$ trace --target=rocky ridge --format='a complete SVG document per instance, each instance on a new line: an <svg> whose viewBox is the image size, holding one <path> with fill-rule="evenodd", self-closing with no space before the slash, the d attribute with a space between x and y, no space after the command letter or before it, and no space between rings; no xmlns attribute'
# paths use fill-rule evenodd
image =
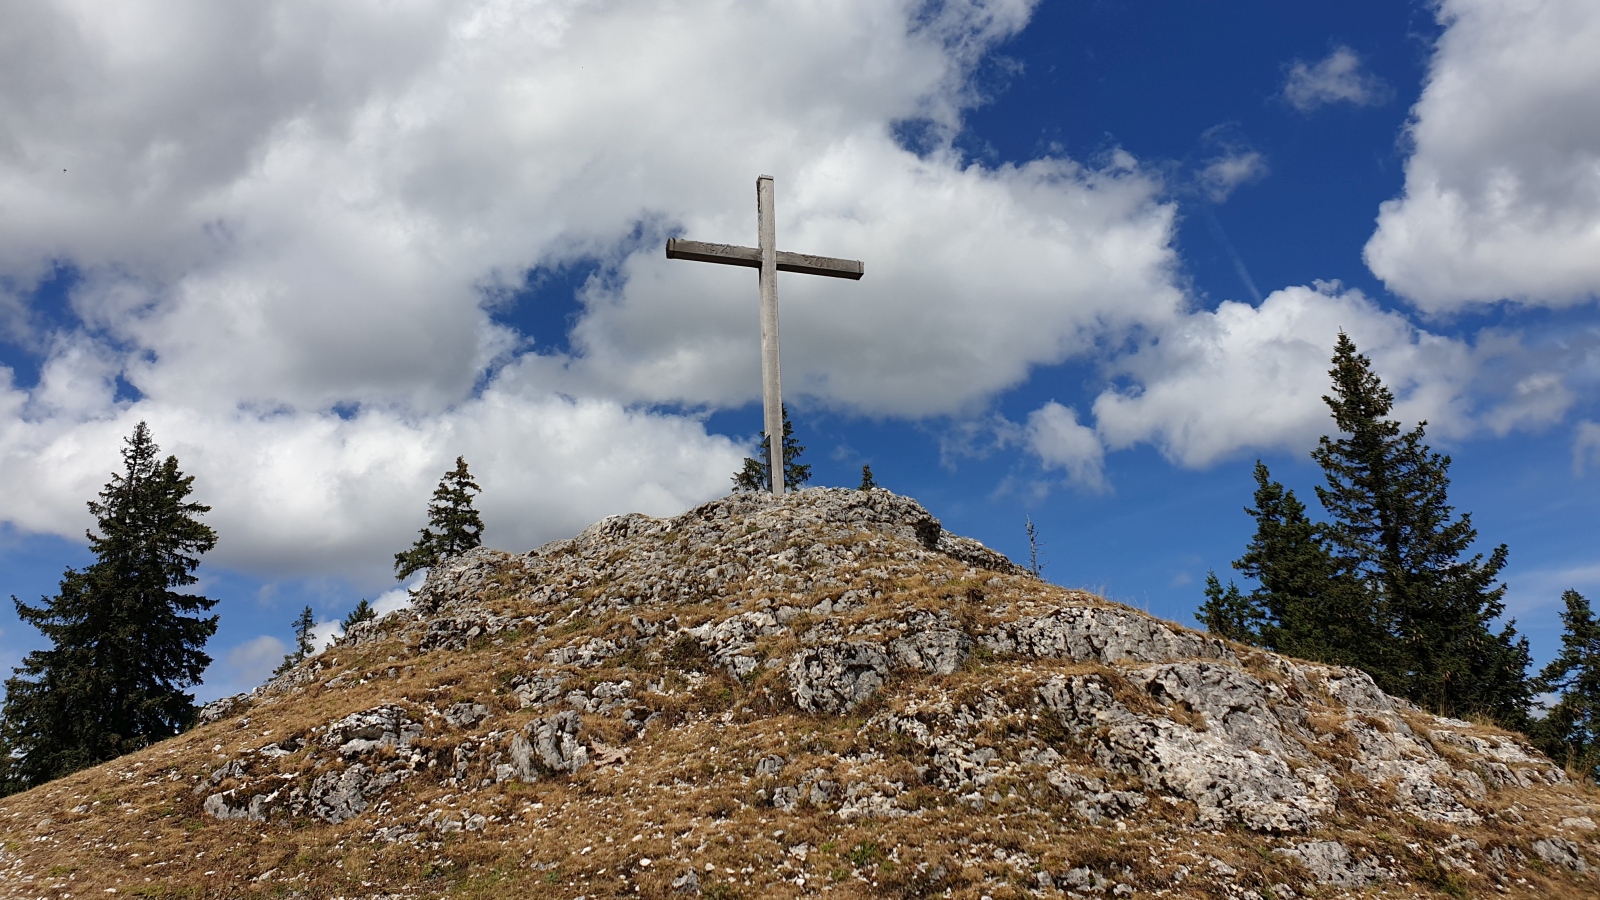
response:
<svg viewBox="0 0 1600 900"><path fill-rule="evenodd" d="M485 896L945 896L956 897L1155 896L1269 898L1332 896L1596 895L1595 795L1510 732L1431 715L1384 694L1361 671L1309 664L1219 640L1084 593L1049 585L974 541L948 534L920 504L882 490L811 489L781 498L738 493L669 519L622 515L522 555L479 549L433 569L411 609L353 628L340 644L249 694L210 704L191 734L0 803L0 824L31 842L0 853L0 889L34 897L55 870L62 885L129 890L156 876L178 886L229 877L240 894L437 896L471 887Z"/></svg>

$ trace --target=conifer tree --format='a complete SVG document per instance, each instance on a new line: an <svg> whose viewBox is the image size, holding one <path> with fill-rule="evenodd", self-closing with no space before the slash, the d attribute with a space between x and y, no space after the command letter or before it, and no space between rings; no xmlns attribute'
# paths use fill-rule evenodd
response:
<svg viewBox="0 0 1600 900"><path fill-rule="evenodd" d="M1268 467L1258 459L1254 471L1255 484L1254 507L1244 510L1256 520L1257 529L1243 556L1232 567L1260 583L1248 599L1249 613L1240 613L1255 622L1256 641L1271 649L1310 660L1341 665L1363 665L1369 669L1382 668L1387 652L1384 631L1371 606L1370 597L1352 573L1340 570L1321 535L1320 527L1307 517L1305 508L1292 491L1272 479Z"/></svg>
<svg viewBox="0 0 1600 900"><path fill-rule="evenodd" d="M1586 598L1573 589L1563 593L1565 610L1561 615L1564 626L1561 651L1555 659L1543 669L1533 685L1535 692L1559 692L1559 698L1542 719L1531 722L1530 734L1546 753L1576 773L1593 779L1600 768L1600 627Z"/></svg>
<svg viewBox="0 0 1600 900"><path fill-rule="evenodd" d="M1211 570L1207 577L1204 592L1207 599L1195 616L1210 633L1228 639L1254 644L1260 642L1261 612L1259 607L1251 598L1244 596L1230 579L1227 589L1223 588L1215 572Z"/></svg>
<svg viewBox="0 0 1600 900"><path fill-rule="evenodd" d="M410 549L394 555L397 580L403 580L418 571L432 567L442 560L459 555L479 546L484 525L473 505L473 495L482 491L473 481L464 458L458 456L455 468L444 476L434 492L428 508L429 525L419 530L419 537Z"/></svg>
<svg viewBox="0 0 1600 900"><path fill-rule="evenodd" d="M771 458L770 443L764 430L760 435L759 457L746 457L740 471L734 474L732 480L736 491L771 491ZM810 468L809 464L799 464L795 461L805 449L793 436L792 426L785 403L782 407L784 480L786 490L798 489L810 479Z"/></svg>
<svg viewBox="0 0 1600 900"><path fill-rule="evenodd" d="M376 611L363 597L342 622L342 627L346 632L355 625L376 618Z"/></svg>
<svg viewBox="0 0 1600 900"><path fill-rule="evenodd" d="M66 570L58 594L35 608L12 598L20 618L41 631L52 647L28 653L7 683L0 729L0 761L7 790L24 789L141 748L182 731L193 721L193 697L182 689L197 683L212 659L202 649L217 627L217 616L198 616L217 601L173 589L193 584L200 555L215 547L216 534L196 518L211 508L189 500L194 477L182 475L174 455L162 460L145 422L138 423L122 450L123 468L88 505L99 530L87 534L95 561L82 570Z"/></svg>
<svg viewBox="0 0 1600 900"><path fill-rule="evenodd" d="M868 491L878 487L871 470L870 465L863 465L861 482L857 490Z"/></svg>
<svg viewBox="0 0 1600 900"><path fill-rule="evenodd" d="M312 607L307 604L292 625L295 638L295 649L285 656L283 661L273 674L280 674L290 669L314 653L316 649L315 644L314 631L316 623Z"/></svg>
<svg viewBox="0 0 1600 900"><path fill-rule="evenodd" d="M1395 400L1347 335L1338 335L1332 369L1334 396L1324 396L1341 436L1324 436L1312 455L1322 468L1326 487L1317 487L1318 498L1331 519L1322 529L1337 571L1360 582L1368 594L1368 612L1375 631L1387 633L1384 651L1361 661L1386 689L1447 715L1486 714L1507 725L1520 724L1529 700L1527 640L1517 638L1513 622L1496 634L1489 627L1502 611L1505 586L1494 583L1508 556L1504 543L1485 555L1466 556L1477 536L1469 514L1456 515L1447 501L1449 457L1432 452L1424 442L1426 422L1402 434L1399 423L1388 418Z"/></svg>

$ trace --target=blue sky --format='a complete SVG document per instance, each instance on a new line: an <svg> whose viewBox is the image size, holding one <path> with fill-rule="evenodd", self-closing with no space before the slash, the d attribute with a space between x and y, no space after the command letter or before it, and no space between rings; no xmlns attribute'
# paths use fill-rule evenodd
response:
<svg viewBox="0 0 1600 900"><path fill-rule="evenodd" d="M1203 4L983 0L645 4L272 2L231 10L204 3L127 2L114 17L62 0L15 9L0 49L0 589L29 601L53 592L63 567L85 564L85 505L115 468L120 441L141 418L195 479L221 541L200 572L222 618L202 699L249 688L280 658L301 605L331 624L362 598L397 598L389 564L424 522L428 494L459 453L480 479L488 544L520 552L616 512L674 513L721 494L760 426L755 273L662 259L666 236L753 244L755 175L776 176L780 247L865 260L861 283L785 275L780 282L786 396L816 484L853 486L868 462L882 485L920 499L951 528L1024 559L1026 517L1038 524L1048 576L1190 625L1207 569L1225 574L1249 537L1250 467L1258 456L1309 502L1319 476L1306 454L1330 425L1320 398L1335 332L1346 329L1453 463L1453 501L1474 516L1483 548L1509 544L1508 603L1541 662L1555 652L1560 591L1600 587L1597 336L1600 258L1600 10L1584 0ZM13 666L38 636L0 610L0 665Z"/></svg>

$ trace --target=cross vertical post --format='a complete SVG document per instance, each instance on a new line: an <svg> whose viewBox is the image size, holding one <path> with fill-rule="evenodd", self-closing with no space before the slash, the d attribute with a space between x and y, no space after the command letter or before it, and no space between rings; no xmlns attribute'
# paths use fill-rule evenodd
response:
<svg viewBox="0 0 1600 900"><path fill-rule="evenodd" d="M785 494L785 464L783 456L783 415L779 355L777 292L777 256L775 236L774 197L774 178L763 174L757 180L758 242L761 258L759 281L764 420L769 450L769 488L775 497Z"/></svg>
<svg viewBox="0 0 1600 900"><path fill-rule="evenodd" d="M756 248L669 238L665 250L668 259L683 259L759 269L759 279L764 421L769 453L769 487L774 496L785 494L784 428L780 378L777 295L777 271L859 280L865 274L862 261L817 256L777 250L775 237L774 178L763 174L757 178L758 244Z"/></svg>

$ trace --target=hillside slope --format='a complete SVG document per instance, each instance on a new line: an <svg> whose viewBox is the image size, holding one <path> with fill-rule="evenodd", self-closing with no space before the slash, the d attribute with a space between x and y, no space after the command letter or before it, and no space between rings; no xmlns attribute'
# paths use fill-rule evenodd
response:
<svg viewBox="0 0 1600 900"><path fill-rule="evenodd" d="M357 627L339 644L250 694L213 704L189 734L0 802L0 896L676 898L1161 896L1235 898L1333 897L1597 897L1599 798L1511 733L1427 714L1380 692L1362 672L1309 664L1214 639L1088 594L1046 584L976 542L946 534L922 506L884 491L813 489L783 497L732 495L668 520L623 515L521 556L481 549L435 568L412 609Z"/></svg>

